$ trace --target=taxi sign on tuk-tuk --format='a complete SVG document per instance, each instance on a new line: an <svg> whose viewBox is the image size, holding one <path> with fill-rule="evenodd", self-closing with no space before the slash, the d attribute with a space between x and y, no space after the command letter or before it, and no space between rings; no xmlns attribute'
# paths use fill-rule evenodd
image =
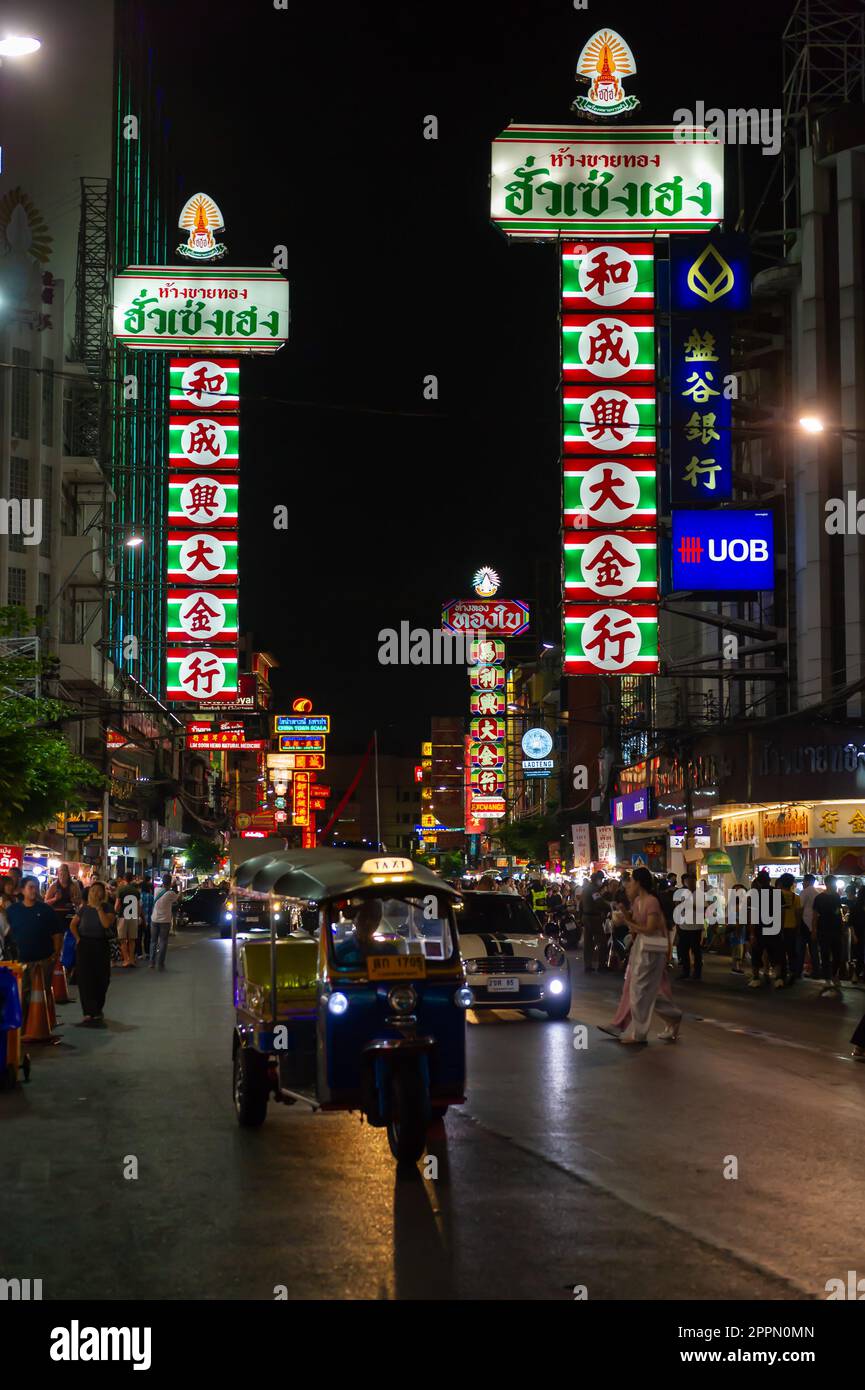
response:
<svg viewBox="0 0 865 1390"><path fill-rule="evenodd" d="M361 872L373 875L384 875L410 873L414 866L410 859L402 857L378 857L365 860L361 866Z"/></svg>

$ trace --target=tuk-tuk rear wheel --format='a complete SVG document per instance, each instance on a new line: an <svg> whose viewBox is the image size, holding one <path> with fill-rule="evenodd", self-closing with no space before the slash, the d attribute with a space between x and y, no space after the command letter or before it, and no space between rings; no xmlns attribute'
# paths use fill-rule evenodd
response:
<svg viewBox="0 0 865 1390"><path fill-rule="evenodd" d="M427 1130L430 1122L430 1107L428 1089L419 1069L413 1066L401 1066L395 1070L391 1084L391 1113L387 1128L389 1146L393 1155L399 1163L414 1164L419 1160L425 1147Z"/></svg>
<svg viewBox="0 0 865 1390"><path fill-rule="evenodd" d="M234 1055L233 1080L234 1104L239 1124L244 1127L260 1127L266 1118L268 1095L267 1059L251 1048L237 1046Z"/></svg>

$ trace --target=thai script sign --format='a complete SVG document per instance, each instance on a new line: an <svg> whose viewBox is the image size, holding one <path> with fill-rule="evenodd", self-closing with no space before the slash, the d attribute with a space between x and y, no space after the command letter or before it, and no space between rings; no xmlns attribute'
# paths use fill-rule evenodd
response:
<svg viewBox="0 0 865 1390"><path fill-rule="evenodd" d="M530 621L529 609L526 603L516 600L454 600L445 605L442 615L442 628L454 632L479 631L506 636L518 636L528 630Z"/></svg>
<svg viewBox="0 0 865 1390"><path fill-rule="evenodd" d="M564 235L593 236L609 232L696 232L714 227L723 219L723 143L700 128L693 128L693 143L678 143L675 126L635 126L600 130L596 127L512 124L492 142L491 219L507 236L549 237Z"/></svg>
<svg viewBox="0 0 865 1390"><path fill-rule="evenodd" d="M191 351L227 349L231 352L276 352L288 338L288 281L273 269L202 267L189 269L160 266L133 266L114 278L113 309L113 337L128 348L177 349L188 345Z"/></svg>

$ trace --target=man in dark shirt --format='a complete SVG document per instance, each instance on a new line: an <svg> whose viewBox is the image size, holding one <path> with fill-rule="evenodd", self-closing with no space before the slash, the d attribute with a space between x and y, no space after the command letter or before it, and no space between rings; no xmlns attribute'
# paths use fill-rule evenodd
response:
<svg viewBox="0 0 865 1390"><path fill-rule="evenodd" d="M22 883L22 901L14 903L7 910L10 931L14 939L19 960L29 966L41 963L43 968L43 980L46 991L51 987L54 959L62 944L63 924L58 921L57 914L41 900L37 879L28 877ZM32 970L27 969L24 981L24 1003L26 1011L32 986Z"/></svg>
<svg viewBox="0 0 865 1390"><path fill-rule="evenodd" d="M812 912L813 920L816 924L819 950L825 983L820 997L841 995L840 975L843 963L843 943L842 900L836 890L836 878L828 874L824 879L825 889L814 897Z"/></svg>
<svg viewBox="0 0 865 1390"><path fill-rule="evenodd" d="M581 910L583 933L583 951L584 973L590 973L593 969L594 953L597 948L600 971L605 969L605 944L604 923L609 911L609 906L602 892L604 881L603 871L595 871L583 885L581 896Z"/></svg>

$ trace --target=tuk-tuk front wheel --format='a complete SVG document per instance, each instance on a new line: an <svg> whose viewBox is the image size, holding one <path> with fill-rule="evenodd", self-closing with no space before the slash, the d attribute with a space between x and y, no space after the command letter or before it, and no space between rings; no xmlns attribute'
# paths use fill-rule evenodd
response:
<svg viewBox="0 0 865 1390"><path fill-rule="evenodd" d="M390 1116L387 1126L388 1142L393 1155L399 1163L413 1164L419 1160L424 1150L430 1119L430 1100L427 1086L419 1068L414 1066L396 1066L392 1077Z"/></svg>
<svg viewBox="0 0 865 1390"><path fill-rule="evenodd" d="M267 1059L251 1048L236 1046L234 1054L233 1079L234 1104L239 1124L244 1127L260 1127L266 1118L268 1095Z"/></svg>

